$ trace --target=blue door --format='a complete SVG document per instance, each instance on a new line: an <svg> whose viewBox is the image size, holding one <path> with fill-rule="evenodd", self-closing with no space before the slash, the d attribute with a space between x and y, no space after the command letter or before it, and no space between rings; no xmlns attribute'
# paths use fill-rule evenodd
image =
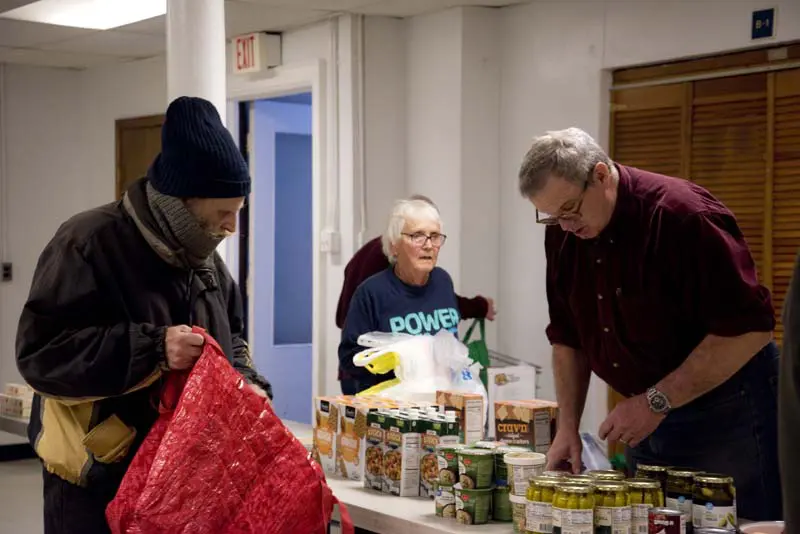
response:
<svg viewBox="0 0 800 534"><path fill-rule="evenodd" d="M252 255L253 311L252 323L254 360L258 369L273 385L275 411L281 418L310 424L312 397L312 298L313 286L312 263L312 154L310 93L254 102L252 155L254 174L252 216L253 246Z"/></svg>

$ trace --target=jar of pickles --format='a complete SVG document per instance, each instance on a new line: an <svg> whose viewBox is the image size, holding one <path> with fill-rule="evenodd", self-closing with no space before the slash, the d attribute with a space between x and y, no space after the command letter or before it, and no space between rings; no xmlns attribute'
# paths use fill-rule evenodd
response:
<svg viewBox="0 0 800 534"><path fill-rule="evenodd" d="M594 471L589 471L585 474L597 481L624 481L626 477L624 473L620 471L612 470L592 470Z"/></svg>
<svg viewBox="0 0 800 534"><path fill-rule="evenodd" d="M666 492L666 488L668 475L667 472L670 467L666 466L653 465L649 464L637 464L636 478L647 478L659 480L661 487L661 503L657 506L664 506L664 496Z"/></svg>
<svg viewBox="0 0 800 534"><path fill-rule="evenodd" d="M552 505L556 487L561 482L560 478L544 476L533 477L530 481L526 496L527 500L526 511L526 534L548 534L552 532Z"/></svg>
<svg viewBox="0 0 800 534"><path fill-rule="evenodd" d="M563 534L567 534L592 532L594 524L594 486L564 481L556 486L556 490L553 499L552 515L553 519L553 534Z"/></svg>
<svg viewBox="0 0 800 534"><path fill-rule="evenodd" d="M663 506L661 499L661 487L659 481L654 479L640 478L626 480L629 490L629 501L631 508L631 526L633 534L648 534L648 515L651 508Z"/></svg>
<svg viewBox="0 0 800 534"><path fill-rule="evenodd" d="M569 474L562 478L570 483L584 484L592 486L596 481L593 477L587 474L581 474L577 475L573 474Z"/></svg>
<svg viewBox="0 0 800 534"><path fill-rule="evenodd" d="M693 491L693 523L695 527L713 527L722 528L733 531L737 530L736 503L736 496L733 478L726 475L704 473L695 475Z"/></svg>
<svg viewBox="0 0 800 534"><path fill-rule="evenodd" d="M690 469L684 469L672 468L667 471L667 483L665 503L666 507L686 513L687 529L691 529L693 509L692 505L693 499L694 477L701 471Z"/></svg>
<svg viewBox="0 0 800 534"><path fill-rule="evenodd" d="M594 488L595 508L594 512L595 534L631 534L631 508L629 502L629 487L625 482L613 481L597 481Z"/></svg>

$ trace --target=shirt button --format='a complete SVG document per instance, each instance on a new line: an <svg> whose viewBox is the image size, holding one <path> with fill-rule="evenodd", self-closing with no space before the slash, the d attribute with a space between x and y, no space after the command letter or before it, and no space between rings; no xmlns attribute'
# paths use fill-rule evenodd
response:
<svg viewBox="0 0 800 534"><path fill-rule="evenodd" d="M597 260L596 258L596 263L599 264L603 263L602 262L602 259L598 258Z"/></svg>
<svg viewBox="0 0 800 534"><path fill-rule="evenodd" d="M619 366L620 365L616 362L612 362L614 363L612 364L614 368L618 368Z"/></svg>
<svg viewBox="0 0 800 534"><path fill-rule="evenodd" d="M612 244L614 244L614 240L613 239L609 239L609 243Z"/></svg>
<svg viewBox="0 0 800 534"><path fill-rule="evenodd" d="M603 295L602 294L598 294L597 297L600 301L601 300L603 299Z"/></svg>
<svg viewBox="0 0 800 534"><path fill-rule="evenodd" d="M610 332L610 329L608 327L604 327L603 330L606 333Z"/></svg>

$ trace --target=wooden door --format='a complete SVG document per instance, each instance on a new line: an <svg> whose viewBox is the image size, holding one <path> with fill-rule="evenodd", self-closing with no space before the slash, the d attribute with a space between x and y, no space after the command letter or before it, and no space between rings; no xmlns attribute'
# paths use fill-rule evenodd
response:
<svg viewBox="0 0 800 534"><path fill-rule="evenodd" d="M153 160L159 153L161 149L161 128L164 121L164 115L156 115L129 119L120 119L116 121L116 197L120 198L132 182L146 175L147 171Z"/></svg>
<svg viewBox="0 0 800 534"><path fill-rule="evenodd" d="M691 180L707 189L724 203L735 215L757 265L760 281L771 290L777 319L775 338L780 345L783 331L781 314L796 255L800 250L800 69L778 71L617 90L612 93L611 112L611 156L621 163ZM610 390L608 402L610 411L622 397ZM624 450L619 444L610 444L610 453Z"/></svg>

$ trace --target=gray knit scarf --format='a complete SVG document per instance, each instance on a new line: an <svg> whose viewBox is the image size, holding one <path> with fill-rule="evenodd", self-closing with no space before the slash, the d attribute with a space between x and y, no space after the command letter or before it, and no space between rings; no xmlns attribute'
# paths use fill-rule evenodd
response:
<svg viewBox="0 0 800 534"><path fill-rule="evenodd" d="M160 235L155 235L145 228L126 194L124 201L126 209L131 213L149 243L164 260L177 267L192 269L207 267L213 267L213 253L222 240L222 238L211 235L188 209L181 199L160 193L148 182L146 186L146 194L150 210L160 231Z"/></svg>

